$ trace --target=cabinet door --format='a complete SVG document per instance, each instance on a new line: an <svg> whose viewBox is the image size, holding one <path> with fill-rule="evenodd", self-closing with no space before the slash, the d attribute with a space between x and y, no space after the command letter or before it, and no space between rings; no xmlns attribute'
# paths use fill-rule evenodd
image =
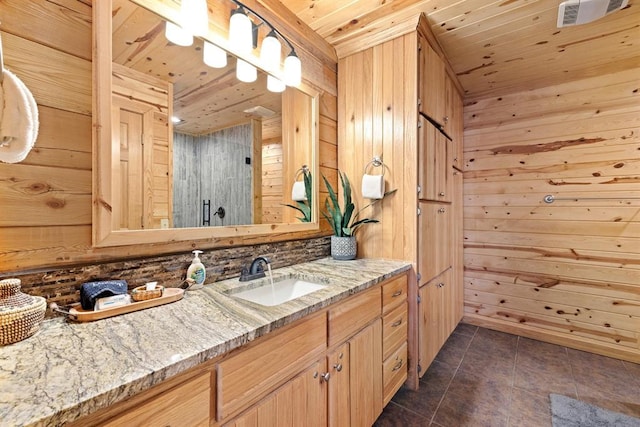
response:
<svg viewBox="0 0 640 427"><path fill-rule="evenodd" d="M454 304L450 268L442 274L433 279L419 289L420 302L419 307L419 376L423 375L456 326L455 314L452 308Z"/></svg>
<svg viewBox="0 0 640 427"><path fill-rule="evenodd" d="M419 35L419 50L418 54L419 58L418 64L419 70L418 74L419 90L419 110L437 123L442 128L444 124L445 108L445 78L446 74L444 62L429 45L425 38Z"/></svg>
<svg viewBox="0 0 640 427"><path fill-rule="evenodd" d="M382 348L382 330L381 319L377 320L352 338L349 342L350 370L350 401L351 427L365 426L370 427L382 412L383 407Z"/></svg>
<svg viewBox="0 0 640 427"><path fill-rule="evenodd" d="M423 284L435 277L451 266L452 262L451 231L452 212L451 205L431 202L419 202L420 215L418 217L418 272L421 277L419 285Z"/></svg>
<svg viewBox="0 0 640 427"><path fill-rule="evenodd" d="M328 383L328 410L329 426L339 427L349 425L351 420L350 409L350 387L349 383L350 363L349 343L345 343L327 356L328 371L330 376Z"/></svg>
<svg viewBox="0 0 640 427"><path fill-rule="evenodd" d="M383 407L382 330L381 319L377 319L328 356L328 370L330 374L328 396L329 425L337 427L348 426L354 427L363 426L370 427L382 412ZM342 365L338 372L337 365Z"/></svg>
<svg viewBox="0 0 640 427"><path fill-rule="evenodd" d="M447 101L446 110L446 116L447 118L444 129L447 134L452 140L451 144L450 163L452 165L460 170L463 170L463 111L463 101L454 84L452 79L447 75L446 82Z"/></svg>
<svg viewBox="0 0 640 427"><path fill-rule="evenodd" d="M419 145L418 184L420 188L419 195L419 199L446 202L451 202L451 186L450 167L449 140L434 126L421 116L420 119Z"/></svg>
<svg viewBox="0 0 640 427"><path fill-rule="evenodd" d="M260 403L224 426L243 427L293 427L300 426L321 427L326 426L326 385L321 379L321 375L327 370L324 361L315 363L310 367L264 399Z"/></svg>

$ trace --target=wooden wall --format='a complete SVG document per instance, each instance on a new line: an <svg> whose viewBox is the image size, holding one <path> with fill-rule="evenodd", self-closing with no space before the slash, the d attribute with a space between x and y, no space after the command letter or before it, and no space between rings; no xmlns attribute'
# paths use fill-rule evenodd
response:
<svg viewBox="0 0 640 427"><path fill-rule="evenodd" d="M468 100L465 107L464 239L465 281L465 319L473 323L628 360L640 362L640 108L639 79L637 68L617 73L535 90L476 100ZM552 195L559 199L548 205L542 200L545 195Z"/></svg>
<svg viewBox="0 0 640 427"><path fill-rule="evenodd" d="M283 168L282 163L283 157L281 116L275 117L263 120L262 133L262 223L279 223L283 221L283 208L282 204L283 188Z"/></svg>
<svg viewBox="0 0 640 427"><path fill-rule="evenodd" d="M358 257L374 257L409 260L416 260L417 238L404 230L416 230L416 216L404 215L407 209L415 210L417 206L417 147L417 34L414 32L340 59L338 68L344 71L339 76L339 134L341 138L338 148L340 170L348 176L352 185L357 210L370 202L361 198L361 182L365 167L375 156L381 156L385 166L385 182L387 190L399 190L362 213L360 217L376 218L381 223L364 225L357 233ZM378 167L368 171L373 174L382 173Z"/></svg>
<svg viewBox="0 0 640 427"><path fill-rule="evenodd" d="M1 32L5 66L21 78L34 95L40 111L40 128L35 147L23 163L0 165L0 276L23 270L82 264L190 250L195 244L204 249L222 245L260 243L260 239L247 237L217 241L212 240L94 249L91 244L92 147L91 0L67 0L63 2L48 0L6 0L0 2ZM321 171L335 180L336 168L337 113L336 58L332 48L279 4L272 0L250 1L250 6L264 12L294 43L303 62L304 79L313 79L314 87L321 91L319 128L321 141L320 154ZM325 224L318 233L283 234L272 237L270 241L304 238L328 234Z"/></svg>

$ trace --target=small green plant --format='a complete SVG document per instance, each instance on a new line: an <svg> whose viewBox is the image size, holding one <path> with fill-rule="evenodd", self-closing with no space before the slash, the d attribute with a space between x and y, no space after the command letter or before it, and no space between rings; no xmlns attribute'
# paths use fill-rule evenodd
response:
<svg viewBox="0 0 640 427"><path fill-rule="evenodd" d="M296 205L288 204L284 205L299 211L302 215L302 217L298 217L296 218L302 222L311 222L312 216L311 210L312 202L312 175L308 169L303 169L303 175L305 191L306 200L302 201L296 201Z"/></svg>
<svg viewBox="0 0 640 427"><path fill-rule="evenodd" d="M350 182L347 175L338 171L343 190L344 209L341 208L338 200L338 196L324 175L323 180L330 196L325 201L325 211L321 213L327 219L331 226L336 237L349 237L354 236L357 230L365 224L372 223L378 223L379 221L374 219L366 218L359 219L360 213L377 202L382 199L375 200L358 211L354 215L355 206L352 200L352 191ZM383 197L393 193L397 190L396 189L384 193Z"/></svg>

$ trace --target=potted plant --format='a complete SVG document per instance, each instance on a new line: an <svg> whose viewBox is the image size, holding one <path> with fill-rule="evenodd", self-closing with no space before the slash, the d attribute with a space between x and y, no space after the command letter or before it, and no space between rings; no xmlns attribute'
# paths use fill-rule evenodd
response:
<svg viewBox="0 0 640 427"><path fill-rule="evenodd" d="M360 213L380 200L375 200L355 213L354 214L355 206L352 200L352 191L350 182L347 175L338 171L339 177L343 190L344 209L340 206L337 195L329 182L323 174L324 182L330 196L325 201L325 211L321 213L327 220L331 226L334 234L331 237L331 254L334 259L339 260L351 260L355 259L357 250L357 244L355 234L360 227L366 224L379 222L378 220L367 218L359 218ZM383 197L396 191L395 189L384 193Z"/></svg>
<svg viewBox="0 0 640 427"><path fill-rule="evenodd" d="M296 218L302 222L311 222L311 218L312 212L311 208L312 204L312 179L311 172L304 166L302 170L304 183L306 200L296 201L296 205L289 204L285 204L285 206L292 208L298 211L302 214L302 217L298 217Z"/></svg>

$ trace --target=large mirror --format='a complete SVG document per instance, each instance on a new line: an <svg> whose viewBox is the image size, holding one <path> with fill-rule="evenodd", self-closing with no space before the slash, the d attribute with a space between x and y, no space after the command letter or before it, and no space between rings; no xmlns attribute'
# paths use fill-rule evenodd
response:
<svg viewBox="0 0 640 427"><path fill-rule="evenodd" d="M94 224L94 245L101 246L245 235L278 233L318 229L317 206L312 206L312 222L301 223L299 213L289 207L293 181L301 179L300 169L305 165L314 177L318 177L317 152L318 94L289 87L283 92L267 91L267 74L259 70L256 82L246 83L236 79L236 57L228 53L226 68L212 68L203 63L203 40L196 38L191 46L177 46L165 38L166 20L143 1L112 0L110 10L98 1L95 20L97 52L94 64L97 118L101 125L96 127L96 151L98 155L96 174ZM313 194L317 194L318 182L313 179Z"/></svg>

